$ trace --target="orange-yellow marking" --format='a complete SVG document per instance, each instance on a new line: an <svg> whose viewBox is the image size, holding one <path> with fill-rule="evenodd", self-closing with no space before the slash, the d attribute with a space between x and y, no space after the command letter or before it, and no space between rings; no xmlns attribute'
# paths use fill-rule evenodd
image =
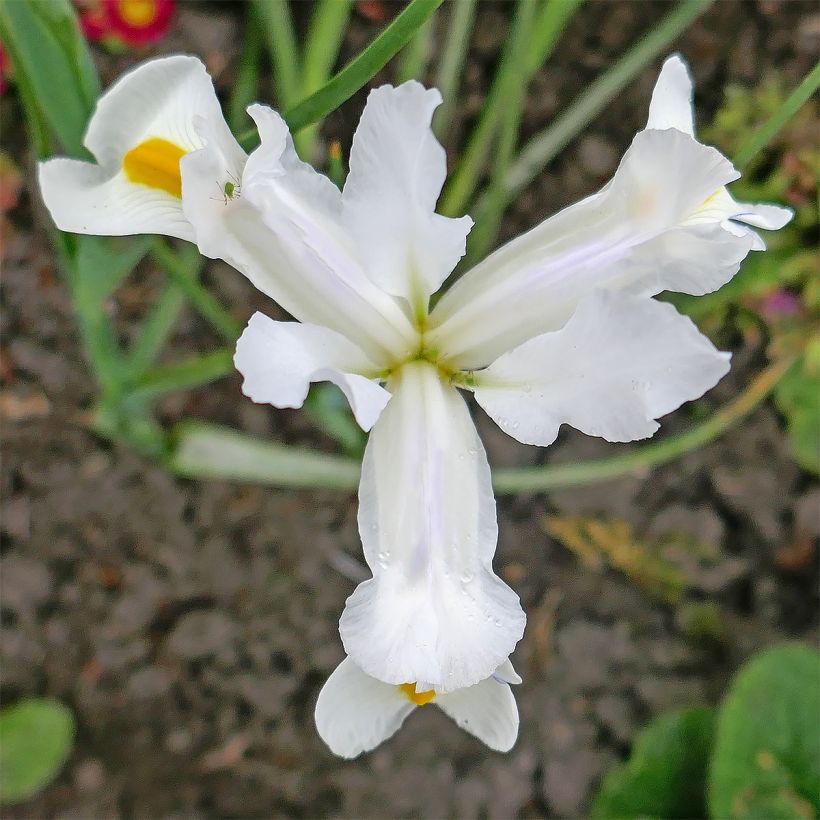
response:
<svg viewBox="0 0 820 820"><path fill-rule="evenodd" d="M179 199L182 195L179 162L186 151L168 140L156 136L144 141L127 152L123 159L123 168L130 181L166 191Z"/></svg>
<svg viewBox="0 0 820 820"><path fill-rule="evenodd" d="M435 690L431 690L422 692L416 692L416 683L404 683L399 685L400 689L409 700L419 706L425 705L435 698Z"/></svg>
<svg viewBox="0 0 820 820"><path fill-rule="evenodd" d="M158 14L158 3L154 0L119 0L117 5L120 16L127 24L136 28L145 27L154 22Z"/></svg>

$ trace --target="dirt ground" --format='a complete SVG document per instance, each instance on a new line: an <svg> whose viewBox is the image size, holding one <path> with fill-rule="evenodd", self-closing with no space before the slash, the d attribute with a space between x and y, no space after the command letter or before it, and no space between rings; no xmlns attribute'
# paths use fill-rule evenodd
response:
<svg viewBox="0 0 820 820"><path fill-rule="evenodd" d="M368 756L348 763L332 756L316 735L311 714L320 686L343 656L336 622L362 568L353 494L282 491L222 482L178 480L132 452L93 435L82 424L96 390L81 350L72 309L48 246L43 215L28 175L26 191L4 229L2 293L2 672L0 694L6 703L26 693L55 695L74 708L79 726L76 747L60 778L33 802L6 811L9 818L495 817L583 817L602 773L626 754L634 734L649 718L673 706L717 702L737 666L753 651L788 637L817 641L817 561L787 561L782 556L816 535L820 491L789 459L779 416L767 405L719 441L649 474L585 488L499 500L500 542L495 565L521 596L530 622L513 659L525 681L516 690L522 721L519 742L508 755L493 754L434 709L418 710L396 737ZM792 87L814 63L820 22L815 2L718 2L675 45L692 63L702 121L716 110L727 82L756 83L775 67ZM640 538L693 540L713 550L709 567L692 567L689 601L711 600L721 608L723 629L708 638L694 638L682 606L664 604L615 571L594 571L545 533L546 514L600 513L628 521ZM528 134L543 126L630 43L671 8L663 2L587 2L575 17L552 59L533 84L524 121ZM643 124L657 64L647 69L517 201L503 227L507 237L594 190L609 176L632 136ZM255 434L332 449L301 413L256 406L241 395L237 376L164 401L161 418L199 417L232 424ZM155 53L185 50L208 57L222 90L229 86L241 33L240 4L183 3L174 31ZM477 113L510 7L485 2L473 40L459 115L462 124ZM578 459L622 449L566 431L547 453L512 442L482 417L478 421L494 466ZM276 311L233 270L212 262L206 280L243 322L257 308ZM158 278L146 263L122 290L114 306L124 334L133 331ZM761 349L736 349L732 372L710 395L707 405L732 397L764 361ZM190 311L181 320L171 353L208 349L218 342ZM3 98L4 147L30 171L13 95ZM348 144L364 98L361 93L328 120L326 131ZM344 48L347 57L374 35L377 25L356 16ZM128 64L128 58L97 54L106 83ZM691 407L663 421L667 433L691 424ZM374 82L391 79L390 65Z"/></svg>

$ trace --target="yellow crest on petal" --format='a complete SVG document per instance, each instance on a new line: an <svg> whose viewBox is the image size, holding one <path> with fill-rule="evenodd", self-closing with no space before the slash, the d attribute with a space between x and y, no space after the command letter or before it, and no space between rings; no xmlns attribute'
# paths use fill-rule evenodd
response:
<svg viewBox="0 0 820 820"><path fill-rule="evenodd" d="M407 698L415 704L419 706L423 706L432 701L435 697L435 690L430 690L422 692L416 692L416 683L404 683L399 685L400 689Z"/></svg>
<svg viewBox="0 0 820 820"><path fill-rule="evenodd" d="M151 137L128 151L123 158L123 170L130 181L165 191L178 198L182 195L179 161L185 155L186 151L174 143L159 137Z"/></svg>

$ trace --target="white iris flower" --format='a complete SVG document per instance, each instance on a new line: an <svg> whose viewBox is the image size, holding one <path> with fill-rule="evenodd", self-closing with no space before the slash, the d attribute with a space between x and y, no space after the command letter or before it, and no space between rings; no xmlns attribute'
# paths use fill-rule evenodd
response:
<svg viewBox="0 0 820 820"><path fill-rule="evenodd" d="M363 673L350 658L346 658L332 674L321 691L316 706L316 723L320 735L334 753L345 758L353 758L374 748L397 732L407 716L418 708L432 703L436 705L459 725L496 751L505 752L512 748L517 737L519 718L516 704L509 685L522 682L508 659L488 678L470 687L441 694L426 684L387 684Z"/></svg>
<svg viewBox="0 0 820 820"><path fill-rule="evenodd" d="M430 300L463 255L472 220L439 216L434 209L446 175L445 154L429 127L441 95L412 81L371 91L352 144L349 175L342 192L297 158L285 122L260 104L248 108L259 129L262 145L247 158L226 127L204 66L193 57L173 57L147 63L124 77L100 100L85 141L99 166L58 158L40 167L42 193L56 224L64 230L109 234L157 232L195 241L204 254L230 262L299 321L282 323L255 313L238 343L235 360L249 398L279 407L301 407L311 382L331 380L343 390L362 429L373 429L365 453L360 490L359 528L372 577L349 597L339 628L348 658L330 678L316 710L321 732L333 750L352 756L391 735L415 704L402 695L403 688L434 692L437 704L495 748L508 748L512 695L496 677L523 633L525 618L517 596L491 569L498 532L489 465L459 387L473 392L479 405L511 436L527 444L549 445L563 423L614 442L650 437L658 428L656 419L710 389L729 369L729 354L718 352L689 319L650 297L664 290L703 295L730 280L749 251L765 248L750 226L777 229L790 219L788 208L735 202L724 187L740 175L724 156L694 139L691 80L683 60L675 55L665 62L652 97L647 128L637 134L609 184L496 251L454 284L430 312ZM507 728L485 732L473 711L469 723L455 703L481 704L485 689L506 702ZM364 719L371 706L380 716L376 723Z"/></svg>

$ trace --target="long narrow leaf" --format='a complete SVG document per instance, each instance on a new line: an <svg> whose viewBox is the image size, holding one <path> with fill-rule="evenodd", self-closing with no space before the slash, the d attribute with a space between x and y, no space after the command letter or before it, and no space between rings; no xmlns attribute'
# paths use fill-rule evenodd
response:
<svg viewBox="0 0 820 820"><path fill-rule="evenodd" d="M282 487L319 487L347 490L357 487L360 466L357 461L344 457L315 452L306 449L259 441L221 426L197 422L188 422L176 426L173 435L175 445L168 461L168 467L177 474L189 477L210 477L269 484Z"/></svg>
<svg viewBox="0 0 820 820"><path fill-rule="evenodd" d="M762 127L751 136L735 155L734 164L741 169L747 166L754 158L776 135L783 128L799 109L820 87L820 61L782 104L779 108Z"/></svg>
<svg viewBox="0 0 820 820"><path fill-rule="evenodd" d="M618 93L650 62L654 59L701 14L712 4L713 0L684 0L607 71L590 85L562 115L544 131L534 137L527 143L510 169L505 182L505 198L507 202L537 176L541 171L606 105Z"/></svg>
<svg viewBox="0 0 820 820"><path fill-rule="evenodd" d="M413 0L369 46L350 62L323 87L283 115L293 133L321 119L337 108L367 83L414 35L417 30L441 4L444 0ZM251 130L241 135L240 142L248 148L257 137L256 130Z"/></svg>
<svg viewBox="0 0 820 820"><path fill-rule="evenodd" d="M452 125L454 111L456 111L458 82L463 70L474 19L477 0L453 0L449 5L450 13L446 28L447 34L444 43L436 84L442 94L443 102L436 112L433 123L435 133L445 145Z"/></svg>
<svg viewBox="0 0 820 820"><path fill-rule="evenodd" d="M300 91L300 61L290 8L289 0L255 0L254 4L264 33L268 51L274 70L274 77L280 108L287 108L295 103Z"/></svg>
<svg viewBox="0 0 820 820"><path fill-rule="evenodd" d="M267 442L215 425L200 423L188 423L178 428L169 466L173 471L186 476L250 481L280 487L322 487L351 491L357 486L360 466L355 460ZM685 432L650 444L639 445L625 454L583 462L493 471L493 485L499 494L514 494L590 484L626 475L645 474L647 470L668 462L717 438L744 419L769 396L793 365L794 359L777 361L757 375L740 395L720 408L708 419Z"/></svg>

